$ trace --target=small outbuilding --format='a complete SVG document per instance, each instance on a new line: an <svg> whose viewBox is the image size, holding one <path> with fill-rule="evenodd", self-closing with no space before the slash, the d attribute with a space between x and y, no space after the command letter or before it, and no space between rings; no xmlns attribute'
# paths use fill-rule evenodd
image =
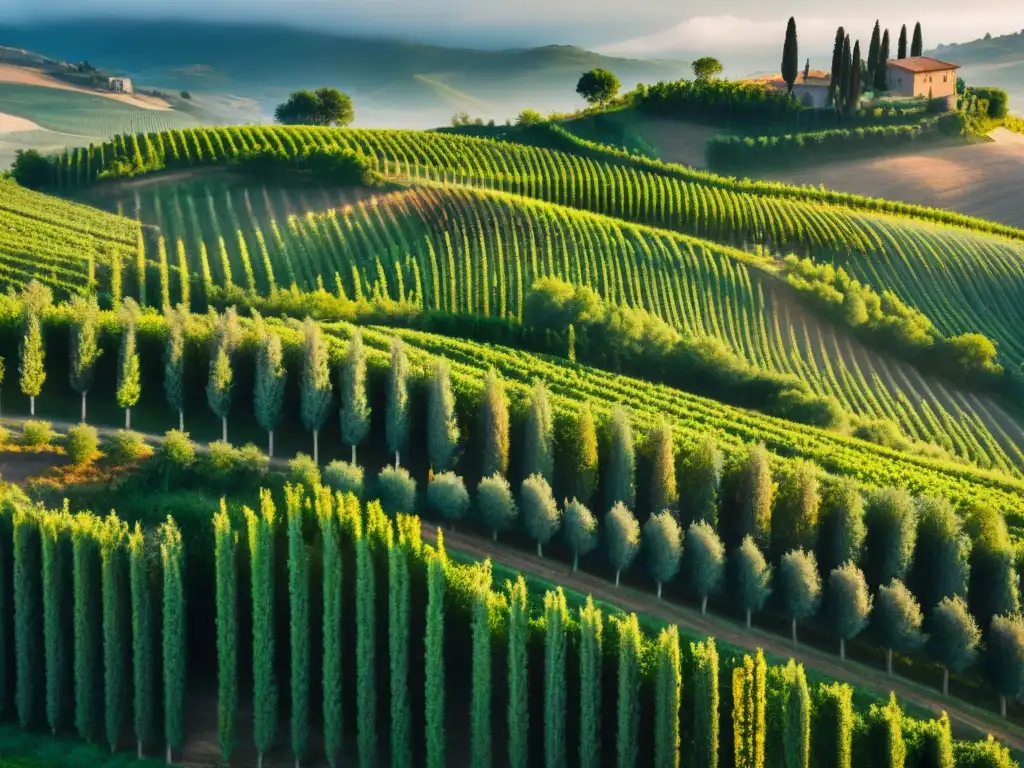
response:
<svg viewBox="0 0 1024 768"><path fill-rule="evenodd" d="M828 98L831 79L830 72L819 70L807 70L798 72L792 91L792 96L806 107L822 108L826 106ZM762 84L782 93L787 92L787 85L780 74L755 78L748 81Z"/></svg>
<svg viewBox="0 0 1024 768"><path fill-rule="evenodd" d="M954 109L956 102L956 82L959 65L923 56L891 60L887 61L887 82L889 94L911 98L944 98Z"/></svg>
<svg viewBox="0 0 1024 768"><path fill-rule="evenodd" d="M119 78L111 77L108 81L108 87L111 92L119 93L132 94L133 92L132 80L128 78Z"/></svg>

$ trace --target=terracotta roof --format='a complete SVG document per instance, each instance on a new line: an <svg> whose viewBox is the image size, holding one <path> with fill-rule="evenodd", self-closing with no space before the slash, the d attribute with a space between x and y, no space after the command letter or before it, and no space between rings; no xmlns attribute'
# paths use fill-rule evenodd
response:
<svg viewBox="0 0 1024 768"><path fill-rule="evenodd" d="M794 86L829 86L831 81L831 75L828 71L811 69L808 74L808 77L805 82L803 70L799 71ZM785 88L785 82L780 74L775 74L746 79L746 82L754 83L771 86L777 88Z"/></svg>
<svg viewBox="0 0 1024 768"><path fill-rule="evenodd" d="M960 69L959 65L946 62L928 57L919 56L902 59L889 60L886 66L897 68L916 73L932 72L955 69Z"/></svg>

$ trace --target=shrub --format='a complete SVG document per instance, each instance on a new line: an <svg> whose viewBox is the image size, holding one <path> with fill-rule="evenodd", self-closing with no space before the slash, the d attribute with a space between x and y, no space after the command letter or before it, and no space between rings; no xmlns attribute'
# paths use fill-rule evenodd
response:
<svg viewBox="0 0 1024 768"><path fill-rule="evenodd" d="M458 520L463 518L467 513L470 501L469 495L462 478L451 472L446 472L435 475L430 482L427 489L427 504L431 512L447 520Z"/></svg>
<svg viewBox="0 0 1024 768"><path fill-rule="evenodd" d="M30 448L37 449L49 447L55 437L55 433L52 428L50 422L34 420L24 422L21 441L23 446Z"/></svg>
<svg viewBox="0 0 1024 768"><path fill-rule="evenodd" d="M143 438L139 433L128 430L119 430L115 436L107 440L105 444L105 452L115 464L126 464L151 454L153 449L146 444Z"/></svg>
<svg viewBox="0 0 1024 768"><path fill-rule="evenodd" d="M91 463L98 456L99 440L98 432L95 427L85 424L79 424L68 429L65 445L68 456L74 464L83 465Z"/></svg>
<svg viewBox="0 0 1024 768"><path fill-rule="evenodd" d="M249 443L236 450L234 456L236 472L242 482L257 481L265 476L269 469L269 457L255 444Z"/></svg>
<svg viewBox="0 0 1024 768"><path fill-rule="evenodd" d="M231 444L224 441L217 441L209 444L207 453L201 457L198 463L199 474L206 480L215 484L223 484L229 480L235 469L237 451Z"/></svg>
<svg viewBox="0 0 1024 768"><path fill-rule="evenodd" d="M404 468L397 468L389 466L382 470L377 477L377 486L378 496L384 511L390 514L404 513L414 514L416 506L416 485L415 481Z"/></svg>
<svg viewBox="0 0 1024 768"><path fill-rule="evenodd" d="M6 427L0 426L0 447L8 445L10 441L10 432Z"/></svg>
<svg viewBox="0 0 1024 768"><path fill-rule="evenodd" d="M364 471L361 466L348 462L337 460L327 465L324 470L323 475L324 483L334 490L346 494L350 493L361 498L363 493L364 483Z"/></svg>
<svg viewBox="0 0 1024 768"><path fill-rule="evenodd" d="M310 456L304 453L298 453L295 457L288 462L289 477L291 482L295 484L300 484L310 489L321 483L321 474L319 468Z"/></svg>

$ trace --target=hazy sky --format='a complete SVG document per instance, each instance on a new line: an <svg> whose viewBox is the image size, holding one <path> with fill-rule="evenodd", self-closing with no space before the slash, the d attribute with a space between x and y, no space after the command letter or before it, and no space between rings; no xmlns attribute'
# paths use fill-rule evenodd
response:
<svg viewBox="0 0 1024 768"><path fill-rule="evenodd" d="M857 17L841 17L818 0L794 0L786 6L757 0L719 0L712 4L679 0L273 0L0 0L0 19L12 22L115 13L122 18L168 17L219 20L281 21L300 26L413 38L429 42L495 47L560 43L584 45L634 55L670 49L723 51L738 50L764 39L773 49L784 31L787 15L796 15L802 43L811 46L820 37L828 48L836 26L841 23L856 30L866 26L865 38L876 15L893 28L920 20L925 28L926 44L967 40L989 31L996 35L1024 28L1024 13L1018 0L927 0L910 0L902 5L908 18L889 18L894 4L888 0L870 0L839 6Z"/></svg>

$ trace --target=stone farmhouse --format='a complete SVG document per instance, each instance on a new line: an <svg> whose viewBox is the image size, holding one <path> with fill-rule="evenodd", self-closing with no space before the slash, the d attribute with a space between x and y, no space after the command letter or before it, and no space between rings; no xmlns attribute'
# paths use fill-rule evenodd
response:
<svg viewBox="0 0 1024 768"><path fill-rule="evenodd" d="M958 65L923 56L900 59L887 61L887 78L888 90L891 95L912 98L946 98L948 109L956 109L956 84Z"/></svg>

